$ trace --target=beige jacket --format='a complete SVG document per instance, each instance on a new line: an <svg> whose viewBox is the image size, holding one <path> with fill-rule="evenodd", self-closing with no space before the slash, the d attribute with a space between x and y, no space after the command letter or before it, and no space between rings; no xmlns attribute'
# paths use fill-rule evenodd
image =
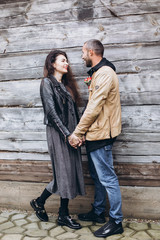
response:
<svg viewBox="0 0 160 240"><path fill-rule="evenodd" d="M86 140L92 141L97 140L109 139L111 135L112 138L119 135L121 131L121 108L120 104L119 85L118 79L116 74L113 69L107 66L103 66L95 72L92 76L92 80L89 91L89 100L85 111L81 118L79 123L73 133L79 137L81 137L86 134Z"/></svg>

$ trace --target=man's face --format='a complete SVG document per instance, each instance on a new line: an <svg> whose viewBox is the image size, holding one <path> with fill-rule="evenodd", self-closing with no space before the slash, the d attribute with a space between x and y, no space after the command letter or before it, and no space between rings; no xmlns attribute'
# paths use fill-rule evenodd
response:
<svg viewBox="0 0 160 240"><path fill-rule="evenodd" d="M86 62L86 66L89 67L93 66L92 65L92 61L89 55L89 51L86 47L86 45L84 45L82 49L82 59Z"/></svg>

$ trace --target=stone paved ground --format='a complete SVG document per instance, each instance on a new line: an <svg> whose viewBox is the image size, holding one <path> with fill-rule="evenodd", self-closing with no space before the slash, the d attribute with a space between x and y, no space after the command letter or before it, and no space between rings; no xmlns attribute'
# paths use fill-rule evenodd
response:
<svg viewBox="0 0 160 240"><path fill-rule="evenodd" d="M98 238L94 237L93 232L98 229L102 225L98 224L94 224L91 222L85 222L79 221L83 227L82 229L78 230L73 230L69 228L65 227L57 226L56 220L58 216L49 215L49 223L42 222L38 220L34 213L28 212L22 212L15 210L0 210L0 239L3 240L64 240L96 240L100 239L104 240L105 238ZM121 235L116 235L106 238L107 240L160 240L160 221L134 220L129 220L125 219L123 223L124 229L124 233Z"/></svg>

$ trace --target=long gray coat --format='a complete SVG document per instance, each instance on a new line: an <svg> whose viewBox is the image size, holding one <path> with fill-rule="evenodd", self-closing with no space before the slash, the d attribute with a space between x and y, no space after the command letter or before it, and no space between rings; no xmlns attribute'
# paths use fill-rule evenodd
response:
<svg viewBox="0 0 160 240"><path fill-rule="evenodd" d="M75 149L68 144L67 140L67 136L71 134L75 128L77 124L77 114L76 110L75 105L70 94L66 89L63 84L58 82L52 75L50 78L46 78L42 80L41 84L40 91L44 112L44 122L47 126L46 127L47 138L48 148L52 164L53 170L53 179L46 187L49 192L59 194L63 198L73 199L78 195L85 195L81 158L80 149Z"/></svg>

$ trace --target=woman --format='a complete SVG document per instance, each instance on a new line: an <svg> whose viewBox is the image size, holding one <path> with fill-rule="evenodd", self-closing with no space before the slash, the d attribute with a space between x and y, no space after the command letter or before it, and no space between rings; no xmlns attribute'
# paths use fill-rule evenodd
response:
<svg viewBox="0 0 160 240"><path fill-rule="evenodd" d="M47 124L46 128L48 148L52 163L53 173L53 179L46 187L42 193L37 199L33 199L30 203L32 207L36 212L38 218L43 221L48 221L48 216L45 210L44 206L46 199L54 193L58 194L60 197L60 204L58 220L58 224L67 226L73 229L80 229L82 226L70 217L68 208L69 200L74 198L78 195L85 195L84 186L83 174L82 170L80 149L71 147L68 141L68 138L75 128L78 121L78 116L76 106L80 99L75 80L73 77L70 67L68 64L68 58L65 52L58 50L50 52L46 59L44 69L44 78L41 83L40 92L44 113L44 124Z"/></svg>

